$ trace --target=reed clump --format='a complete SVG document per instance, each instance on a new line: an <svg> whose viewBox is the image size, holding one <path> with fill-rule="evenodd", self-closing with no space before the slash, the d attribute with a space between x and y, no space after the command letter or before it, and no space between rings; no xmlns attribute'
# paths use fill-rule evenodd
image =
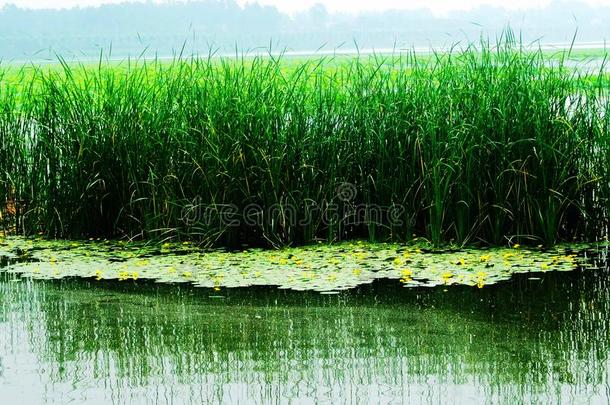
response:
<svg viewBox="0 0 610 405"><path fill-rule="evenodd" d="M312 59L286 64L283 58L178 58L172 62L148 61L93 66L62 63L62 69L31 67L9 75L6 67L0 75L0 207L12 203L12 216L4 210L3 226L24 234L43 233L50 237L123 237L188 239L215 245L261 244L274 246L351 238L382 240L407 240L418 234L440 245L445 242L503 244L508 240L552 244L562 240L589 240L606 236L610 196L609 77L549 61L542 51L527 51L509 40L498 47L485 44L426 58L412 54L364 57L335 63L330 59Z"/></svg>

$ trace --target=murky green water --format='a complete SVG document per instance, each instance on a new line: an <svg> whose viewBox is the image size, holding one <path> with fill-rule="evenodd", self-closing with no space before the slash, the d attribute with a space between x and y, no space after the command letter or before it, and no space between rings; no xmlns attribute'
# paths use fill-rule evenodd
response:
<svg viewBox="0 0 610 405"><path fill-rule="evenodd" d="M610 284L607 269L515 275L512 279L482 288L460 285L406 289L397 281L381 280L331 297L314 292L300 292L260 287L216 291L184 285L164 285L140 280L123 282L66 279L35 281L0 272L0 395L2 403L119 403L411 403L424 402L491 403L548 402L607 403L610 398L609 372L610 336Z"/></svg>

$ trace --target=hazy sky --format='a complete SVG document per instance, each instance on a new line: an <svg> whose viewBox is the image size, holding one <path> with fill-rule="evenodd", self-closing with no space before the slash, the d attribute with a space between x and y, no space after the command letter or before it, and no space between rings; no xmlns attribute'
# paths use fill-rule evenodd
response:
<svg viewBox="0 0 610 405"><path fill-rule="evenodd" d="M317 3L323 4L331 11L357 11L399 8L404 9L429 8L436 14L444 14L449 11L469 9L482 5L497 5L512 9L521 9L543 7L553 0L427 0L236 0L241 4L257 1L262 4L274 5L284 12L293 13L307 8ZM34 8L59 8L79 6L93 6L105 3L120 3L126 0L0 0L0 6L10 3L23 7ZM597 5L610 5L610 0L579 0L587 3ZM156 0L161 3L164 0Z"/></svg>

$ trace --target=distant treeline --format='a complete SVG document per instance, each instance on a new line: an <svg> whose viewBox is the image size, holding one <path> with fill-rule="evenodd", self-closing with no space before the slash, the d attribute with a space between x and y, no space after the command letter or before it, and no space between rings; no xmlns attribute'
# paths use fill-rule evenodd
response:
<svg viewBox="0 0 610 405"><path fill-rule="evenodd" d="M241 8L232 0L205 0L163 4L141 3L125 3L94 8L79 8L64 10L27 10L9 6L0 9L0 59L27 59L54 58L56 53L69 57L96 57L102 48L108 51L112 44L113 56L137 55L146 49L152 54L156 52L164 56L177 52L186 44L186 51L206 53L211 47L226 52L238 47L242 50L268 46L272 40L279 49L314 50L325 44L328 50L345 43L344 47L353 48L354 41L364 48L380 48L421 46L450 44L462 39L477 40L481 33L494 34L510 23L515 30L523 33L525 41L543 38L545 42L569 42L578 27L581 41L599 41L610 36L610 8L600 9L592 8L581 2L554 2L545 9L528 11L526 16L521 12L508 12L502 9L487 7L468 12L454 13L444 18L436 17L428 11L389 11L356 15L330 14L321 4L294 16L283 14L275 8L251 4Z"/></svg>

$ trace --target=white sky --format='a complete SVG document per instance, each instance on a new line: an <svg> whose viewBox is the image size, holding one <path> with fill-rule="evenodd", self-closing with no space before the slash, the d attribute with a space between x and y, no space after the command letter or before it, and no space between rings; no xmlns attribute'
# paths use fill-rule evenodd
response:
<svg viewBox="0 0 610 405"><path fill-rule="evenodd" d="M317 3L324 4L330 12L335 12L339 11L350 12L390 9L414 9L429 8L436 14L445 14L450 11L471 9L483 5L491 5L502 6L509 9L516 9L539 8L548 5L553 0L428 0L236 0L241 4L256 2L267 5L274 5L280 10L291 14L308 8ZM34 8L58 8L94 6L106 3L119 3L127 0L0 0L0 6L11 3L21 7ZM579 0L593 5L610 5L610 0ZM156 3L164 0L155 0Z"/></svg>

